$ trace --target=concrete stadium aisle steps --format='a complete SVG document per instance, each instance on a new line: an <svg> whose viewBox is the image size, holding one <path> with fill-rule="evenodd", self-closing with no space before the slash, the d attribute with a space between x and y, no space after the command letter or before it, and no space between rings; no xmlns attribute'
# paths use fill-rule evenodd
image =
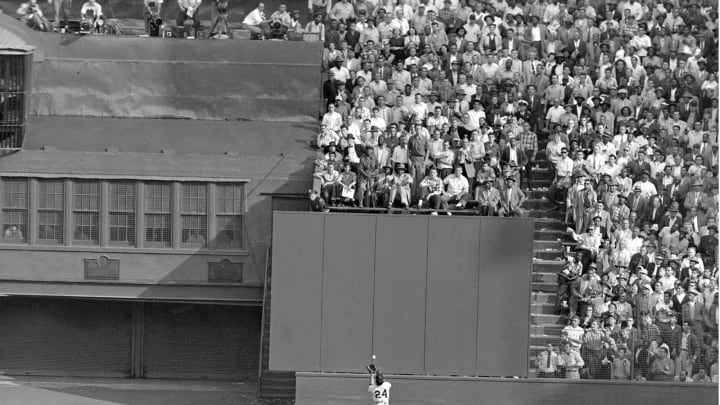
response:
<svg viewBox="0 0 720 405"><path fill-rule="evenodd" d="M561 330L564 325L560 316L553 313L556 301L557 279L557 273L562 270L564 253L562 242L568 240L563 212L554 209L555 205L547 199L547 190L550 186L553 176L549 163L545 158L544 148L546 143L542 141L539 145L541 151L537 154L534 166L538 168L533 171L532 191L526 193L528 198L523 207L527 210L528 216L536 218L534 244L531 307L529 378L536 378L536 372L535 361L539 352L543 350L545 343L549 341L556 343L559 339Z"/></svg>
<svg viewBox="0 0 720 405"><path fill-rule="evenodd" d="M269 370L270 330L271 304L271 284L272 265L269 264L267 276L268 277L263 310L265 315L262 342L261 377L259 383L259 396L264 399L271 400L277 400L281 404L294 402L295 394L296 379L294 372Z"/></svg>

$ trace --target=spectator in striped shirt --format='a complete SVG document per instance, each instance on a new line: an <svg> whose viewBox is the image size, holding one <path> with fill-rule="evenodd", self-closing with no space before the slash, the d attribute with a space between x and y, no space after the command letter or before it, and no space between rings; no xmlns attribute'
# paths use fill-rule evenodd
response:
<svg viewBox="0 0 720 405"><path fill-rule="evenodd" d="M420 183L420 187L421 197L418 203L418 208L423 208L424 203L426 203L432 208L436 210L441 208L442 202L442 197L444 193L444 187L443 180L438 175L438 171L436 167L431 167L428 174ZM437 211L433 211L431 215L437 215Z"/></svg>
<svg viewBox="0 0 720 405"><path fill-rule="evenodd" d="M526 180L526 190L530 190L532 182L532 167L534 163L538 149L538 144L537 135L531 131L529 122L526 121L521 124L523 129L520 138L520 143L525 152L528 162L525 168Z"/></svg>

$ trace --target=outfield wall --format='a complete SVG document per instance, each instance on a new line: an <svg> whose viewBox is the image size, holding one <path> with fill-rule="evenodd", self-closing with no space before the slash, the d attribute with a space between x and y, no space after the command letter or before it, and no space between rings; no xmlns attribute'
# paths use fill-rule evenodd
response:
<svg viewBox="0 0 720 405"><path fill-rule="evenodd" d="M533 231L533 220L478 217L447 217L295 212L275 212L273 232L270 370L358 372L369 362L371 354L377 355L379 364L387 372L410 374L504 376L526 376L528 372L528 350Z"/></svg>
<svg viewBox="0 0 720 405"><path fill-rule="evenodd" d="M576 404L589 405L628 404L664 404L709 405L718 404L718 384L694 384L612 381L608 380L516 379L430 377L422 376L400 376L386 375L387 381L391 382L390 403L394 405L475 405L481 404L510 405ZM364 405L370 403L368 391L369 379L367 375L346 374L297 373L296 398L295 405Z"/></svg>

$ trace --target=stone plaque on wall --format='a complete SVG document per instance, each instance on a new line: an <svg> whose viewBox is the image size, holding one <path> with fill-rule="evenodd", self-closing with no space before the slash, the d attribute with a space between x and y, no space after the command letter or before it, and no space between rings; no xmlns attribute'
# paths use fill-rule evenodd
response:
<svg viewBox="0 0 720 405"><path fill-rule="evenodd" d="M218 262L208 262L208 282L225 282L242 283L242 263L233 263L228 259L224 259Z"/></svg>
<svg viewBox="0 0 720 405"><path fill-rule="evenodd" d="M84 259L84 275L86 280L119 280L120 259L111 259L104 255L102 255L95 259Z"/></svg>

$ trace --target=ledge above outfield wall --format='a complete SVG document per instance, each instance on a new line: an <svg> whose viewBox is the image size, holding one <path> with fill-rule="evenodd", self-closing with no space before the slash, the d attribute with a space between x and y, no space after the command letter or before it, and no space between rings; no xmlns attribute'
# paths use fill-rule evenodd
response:
<svg viewBox="0 0 720 405"><path fill-rule="evenodd" d="M394 405L474 405L481 404L504 405L577 404L588 405L625 404L668 404L706 405L718 403L718 384L694 384L639 382L624 382L605 380L515 379L411 376L386 375L386 381L392 383L390 402ZM370 400L368 392L369 376L360 374L296 373L296 405L342 405L367 404Z"/></svg>
<svg viewBox="0 0 720 405"><path fill-rule="evenodd" d="M0 25L36 49L33 70L33 91L30 104L30 115L63 115L109 117L160 118L181 118L214 120L290 121L295 122L316 121L320 105L322 42L226 40L191 40L148 38L126 36L64 35L35 32L9 16L0 14Z"/></svg>

